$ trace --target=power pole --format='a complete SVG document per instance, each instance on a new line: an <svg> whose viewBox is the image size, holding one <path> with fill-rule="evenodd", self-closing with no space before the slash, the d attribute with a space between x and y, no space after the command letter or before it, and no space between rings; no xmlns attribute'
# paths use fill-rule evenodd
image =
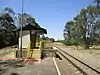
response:
<svg viewBox="0 0 100 75"><path fill-rule="evenodd" d="M20 46L20 58L22 58L22 42L23 30L22 31L23 23L23 9L24 1L22 0L22 10L21 23L21 28L20 37L21 35L20 43L21 41Z"/></svg>

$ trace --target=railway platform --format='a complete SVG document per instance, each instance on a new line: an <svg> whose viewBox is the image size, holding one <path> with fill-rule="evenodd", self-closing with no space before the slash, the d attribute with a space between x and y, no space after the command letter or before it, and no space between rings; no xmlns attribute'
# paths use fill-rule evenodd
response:
<svg viewBox="0 0 100 75"><path fill-rule="evenodd" d="M58 75L58 72L57 71L52 57L47 57L49 58L46 58L40 61L42 62L38 63L27 63L21 64L24 66L15 67L7 65L5 65L7 66L3 68L2 66L3 71L2 73L0 69L0 75ZM3 65L4 65L4 64L3 63ZM12 65L13 65L13 64L12 63Z"/></svg>

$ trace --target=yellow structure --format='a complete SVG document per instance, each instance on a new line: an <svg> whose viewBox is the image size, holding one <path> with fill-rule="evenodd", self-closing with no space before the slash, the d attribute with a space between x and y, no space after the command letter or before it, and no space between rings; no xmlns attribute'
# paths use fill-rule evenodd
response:
<svg viewBox="0 0 100 75"><path fill-rule="evenodd" d="M27 46L27 49L26 49L27 51L26 51L27 52L27 56L26 57L27 59L34 59L34 60L37 60L41 58L41 51L43 47L43 41L40 41L40 44L38 45L38 48L31 49L31 43L29 42L28 46ZM37 44L39 44L37 43ZM40 46L39 46L40 45Z"/></svg>

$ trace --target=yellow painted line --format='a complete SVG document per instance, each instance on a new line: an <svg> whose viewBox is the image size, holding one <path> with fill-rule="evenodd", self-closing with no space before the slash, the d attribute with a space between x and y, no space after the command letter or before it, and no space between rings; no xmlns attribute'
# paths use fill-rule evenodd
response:
<svg viewBox="0 0 100 75"><path fill-rule="evenodd" d="M53 56L53 61L55 65L58 75L61 75L60 71L58 67L54 57Z"/></svg>

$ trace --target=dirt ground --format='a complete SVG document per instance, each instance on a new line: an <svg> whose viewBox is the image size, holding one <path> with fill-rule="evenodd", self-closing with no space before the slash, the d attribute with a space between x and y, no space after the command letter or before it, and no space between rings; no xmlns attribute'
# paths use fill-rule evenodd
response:
<svg viewBox="0 0 100 75"><path fill-rule="evenodd" d="M54 43L56 44L61 46L61 45L68 48L70 50L78 50L78 51L83 53L87 53L94 56L98 58L100 58L100 46L92 45L94 46L90 47L91 48L86 50L86 48L85 50L83 46L65 46L64 44L60 43Z"/></svg>
<svg viewBox="0 0 100 75"><path fill-rule="evenodd" d="M83 53L88 53L98 58L100 58L100 48L96 46L90 47L90 49L85 50L87 49L83 49L85 48L81 46L75 47L77 46L72 46L68 48L72 49L77 50Z"/></svg>

